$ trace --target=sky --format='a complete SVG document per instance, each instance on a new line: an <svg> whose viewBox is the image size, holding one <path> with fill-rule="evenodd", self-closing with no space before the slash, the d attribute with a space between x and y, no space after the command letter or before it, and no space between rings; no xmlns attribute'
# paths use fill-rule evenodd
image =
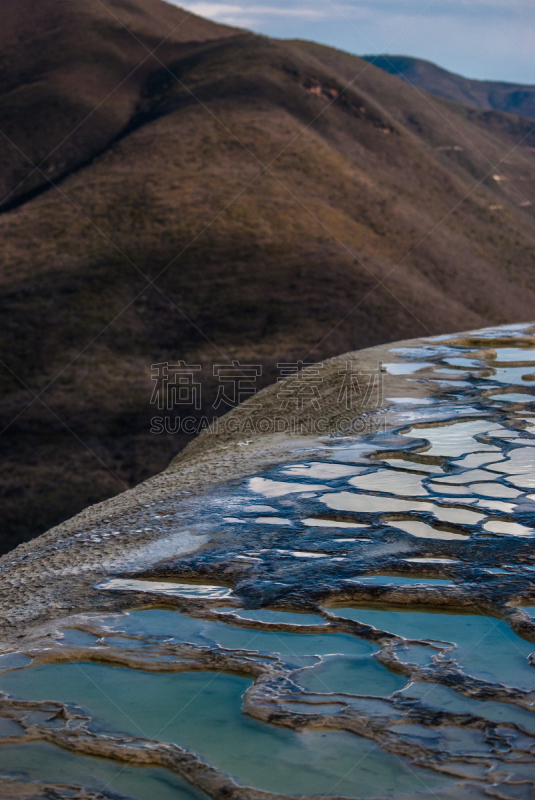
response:
<svg viewBox="0 0 535 800"><path fill-rule="evenodd" d="M472 78L530 84L535 84L535 0L205 0L172 0L178 5L208 18L278 38L297 38L313 40L359 55L379 54L406 55L427 59L453 72Z"/></svg>

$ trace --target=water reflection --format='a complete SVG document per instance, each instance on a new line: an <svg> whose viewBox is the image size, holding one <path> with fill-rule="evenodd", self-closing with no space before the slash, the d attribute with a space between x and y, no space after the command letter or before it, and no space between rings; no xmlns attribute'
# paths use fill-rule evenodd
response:
<svg viewBox="0 0 535 800"><path fill-rule="evenodd" d="M305 451L239 484L222 485L198 507L195 523L215 531L213 542L198 553L166 561L154 579L114 576L94 587L114 609L128 602L154 607L79 623L16 654L0 655L0 689L5 693L0 711L0 772L15 771L27 780L68 781L105 795L186 800L227 797L232 800L254 799L243 787L285 796L417 798L530 797L535 793L535 619L533 601L535 481L535 416L529 412L535 367L535 333L527 325L431 339L421 346L395 348L386 369L391 374L412 376L405 386L432 386L432 397L399 397L384 410L388 431L323 441L309 462ZM184 766L182 748L190 748L201 767ZM112 737L122 737L114 752L109 750Z"/></svg>

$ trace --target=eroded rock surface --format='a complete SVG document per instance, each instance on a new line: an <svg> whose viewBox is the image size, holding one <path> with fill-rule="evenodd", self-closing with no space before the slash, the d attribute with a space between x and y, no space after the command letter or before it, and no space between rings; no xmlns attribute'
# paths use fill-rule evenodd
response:
<svg viewBox="0 0 535 800"><path fill-rule="evenodd" d="M376 798L534 798L535 782L535 327L518 326L410 342L349 355L365 367L382 360L385 401L379 406L363 395L352 420L337 399L334 379L347 356L327 362L324 404L313 410L336 428L332 436L304 432L305 410L290 434L255 433L255 411L246 404L229 416L232 425L205 433L169 470L134 491L92 509L2 559L3 631L0 671L0 797L148 798L266 800L285 797ZM263 392L263 415L275 412L277 386Z"/></svg>

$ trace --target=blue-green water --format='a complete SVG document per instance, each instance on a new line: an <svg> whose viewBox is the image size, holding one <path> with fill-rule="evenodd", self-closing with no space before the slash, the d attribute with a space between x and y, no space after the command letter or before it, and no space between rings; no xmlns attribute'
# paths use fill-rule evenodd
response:
<svg viewBox="0 0 535 800"><path fill-rule="evenodd" d="M343 731L315 731L298 733L292 730L262 723L243 714L241 710L242 695L251 682L243 677L213 673L155 674L88 663L47 665L3 675L0 680L0 688L19 698L56 700L75 703L91 713L94 730L147 737L175 743L192 750L213 765L233 775L240 783L273 792L373 797L396 790L410 791L419 788L422 781L433 787L449 785L449 779L407 764L404 760L383 751L373 742ZM47 762L51 771L54 765L52 759Z"/></svg>
<svg viewBox="0 0 535 800"><path fill-rule="evenodd" d="M0 748L0 770L2 774L46 783L79 785L98 791L113 793L138 800L208 800L207 796L168 770L148 767L138 768L108 760L77 755L48 743L38 742L21 745L5 745Z"/></svg>
<svg viewBox="0 0 535 800"><path fill-rule="evenodd" d="M456 648L452 655L470 676L492 682L498 682L528 690L535 690L535 668L529 665L528 657L535 649L535 645L518 637L504 621L484 616L418 612L378 610L354 608L337 608L332 610L336 615L361 622L407 638L448 641L456 644Z"/></svg>

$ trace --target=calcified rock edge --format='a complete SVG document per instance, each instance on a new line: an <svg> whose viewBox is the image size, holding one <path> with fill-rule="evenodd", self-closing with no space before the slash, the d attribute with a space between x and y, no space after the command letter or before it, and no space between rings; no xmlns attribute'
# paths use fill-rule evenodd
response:
<svg viewBox="0 0 535 800"><path fill-rule="evenodd" d="M90 509L1 559L0 740L0 797L95 798L125 797L111 779L65 781L61 758L74 757L74 773L95 772L111 758L119 771L138 767L138 798L155 796L155 781L168 774L180 781L165 797L263 800L286 797L348 797L533 798L535 794L535 657L530 653L535 634L535 412L535 326L521 325L411 341L347 354L324 363L319 395L312 404L288 401L290 385L270 387L205 432L162 473L133 490ZM240 764L218 743L201 752L174 738L172 724L163 719L161 737L138 736L130 724L141 701L132 686L140 678L148 695L164 675L177 675L164 691L197 692L179 681L199 673L219 676L224 687L243 686L242 713L234 721L236 742L251 740L267 735L285 749L273 758L271 774ZM79 664L118 710L108 714L79 687ZM360 375L351 410L339 382L348 361ZM326 754L347 753L349 767L315 767L318 736ZM34 747L45 747L54 777L36 765ZM199 727L219 724L203 706ZM383 384L381 403L373 377L381 363ZM389 783L384 775L397 767L404 781ZM299 766L299 747L316 754ZM128 704L130 723L121 717L120 703ZM13 770L1 754L13 753ZM264 421L277 419L277 433Z"/></svg>

